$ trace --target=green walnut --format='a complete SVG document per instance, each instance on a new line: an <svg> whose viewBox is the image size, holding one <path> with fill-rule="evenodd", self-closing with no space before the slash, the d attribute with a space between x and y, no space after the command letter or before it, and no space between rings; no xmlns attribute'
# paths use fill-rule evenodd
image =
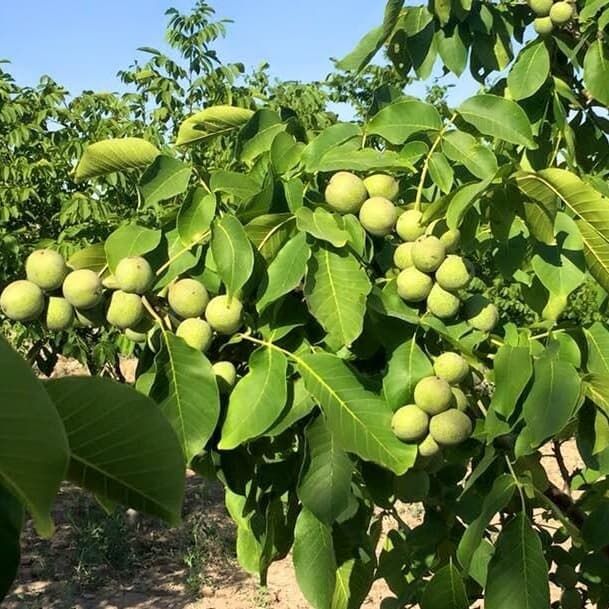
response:
<svg viewBox="0 0 609 609"><path fill-rule="evenodd" d="M240 327L242 323L242 316L243 310L242 303L234 297L230 301L227 295L220 295L211 299L205 311L205 317L211 328L221 334L228 335L235 333Z"/></svg>
<svg viewBox="0 0 609 609"><path fill-rule="evenodd" d="M469 404L468 400L464 392L460 388L456 387L451 387L451 391L453 395L454 401L454 407L459 410L463 412L467 411Z"/></svg>
<svg viewBox="0 0 609 609"><path fill-rule="evenodd" d="M363 180L365 186L368 193L369 197L382 197L394 202L397 198L399 193L399 182L393 177L386 174L373 174Z"/></svg>
<svg viewBox="0 0 609 609"><path fill-rule="evenodd" d="M103 287L100 279L94 271L87 269L81 269L73 271L67 275L63 283L63 295L68 301L73 306L78 309L86 310L94 307L100 302L102 297Z"/></svg>
<svg viewBox="0 0 609 609"><path fill-rule="evenodd" d="M106 319L111 325L123 330L135 326L142 320L145 310L140 296L136 294L127 293L117 289L112 295L106 314Z"/></svg>
<svg viewBox="0 0 609 609"><path fill-rule="evenodd" d="M533 20L533 27L536 32L537 33L542 36L548 35L554 30L554 25L551 18L549 17L539 17Z"/></svg>
<svg viewBox="0 0 609 609"><path fill-rule="evenodd" d="M398 217L396 224L396 231L399 237L404 241L414 241L420 237L425 233L425 227L422 223L422 212L412 209L404 212Z"/></svg>
<svg viewBox="0 0 609 609"><path fill-rule="evenodd" d="M333 175L328 184L325 190L325 199L328 205L337 212L344 213L357 213L363 204L369 196L364 182L357 176L349 172L342 171Z"/></svg>
<svg viewBox="0 0 609 609"><path fill-rule="evenodd" d="M434 376L430 376L420 380L415 387L414 392L414 401L417 406L428 414L433 415L444 412L453 406L453 396L449 383L444 379Z"/></svg>
<svg viewBox="0 0 609 609"><path fill-rule="evenodd" d="M399 269L403 270L412 266L413 265L411 252L413 243L411 242L406 242L401 244L395 249L393 257L393 261L395 266Z"/></svg>
<svg viewBox="0 0 609 609"><path fill-rule="evenodd" d="M461 239L461 234L459 229L449 229L441 234L440 239L444 246L447 253L454 253L458 249Z"/></svg>
<svg viewBox="0 0 609 609"><path fill-rule="evenodd" d="M551 6L549 13L549 17L554 25L563 25L569 22L572 18L574 14L574 8L571 3L564 1L558 1Z"/></svg>
<svg viewBox="0 0 609 609"><path fill-rule="evenodd" d="M581 594L576 588L568 588L563 591L561 597L560 601L560 605L561 609L583 609L584 603Z"/></svg>
<svg viewBox="0 0 609 609"><path fill-rule="evenodd" d="M413 245L412 252L412 258L414 266L419 270L426 273L430 273L436 271L446 257L446 250L440 239L434 236L424 236L416 240Z"/></svg>
<svg viewBox="0 0 609 609"><path fill-rule="evenodd" d="M427 308L430 313L441 319L449 319L455 316L459 310L461 302L458 297L452 293L445 290L436 283L433 286L427 298Z"/></svg>
<svg viewBox="0 0 609 609"><path fill-rule="evenodd" d="M397 218L397 210L394 204L390 200L383 197L373 197L366 200L361 207L359 214L359 218L360 222L366 231L372 235L381 237L387 235L392 232Z"/></svg>
<svg viewBox="0 0 609 609"><path fill-rule="evenodd" d="M555 574L555 579L558 584L565 588L574 588L577 584L579 579L577 573L575 569L571 564L563 563L557 566Z"/></svg>
<svg viewBox="0 0 609 609"><path fill-rule="evenodd" d="M71 327L74 321L74 310L72 306L65 298L52 296L48 299L45 316L45 324L49 331L62 331Z"/></svg>
<svg viewBox="0 0 609 609"><path fill-rule="evenodd" d="M433 365L434 371L437 377L442 378L452 385L462 382L466 377L469 372L469 365L463 357L457 353L453 352L444 352L436 358Z"/></svg>
<svg viewBox="0 0 609 609"><path fill-rule="evenodd" d="M184 318L192 318L202 316L209 302L209 296L207 290L200 282L189 278L178 280L169 287L168 294L168 301L171 308L177 316Z"/></svg>
<svg viewBox="0 0 609 609"><path fill-rule="evenodd" d="M215 375L219 391L222 394L228 394L234 386L236 381L236 370L234 365L228 361L220 361L213 364L212 369Z"/></svg>
<svg viewBox="0 0 609 609"><path fill-rule="evenodd" d="M551 8L553 4L553 0L528 0L529 6L534 13L539 17L544 17L549 15Z"/></svg>
<svg viewBox="0 0 609 609"><path fill-rule="evenodd" d="M399 273L396 282L398 295L404 300L408 302L419 302L423 301L428 297L433 285L433 281L431 277L413 267L409 267Z"/></svg>
<svg viewBox="0 0 609 609"><path fill-rule="evenodd" d="M51 291L60 287L67 273L67 269L65 261L62 255L55 251L48 249L40 249L33 252L28 256L25 266L27 279L35 284L43 290Z"/></svg>
<svg viewBox="0 0 609 609"><path fill-rule="evenodd" d="M438 454L441 450L438 444L429 433L424 439L418 446L418 454L422 457L432 457Z"/></svg>
<svg viewBox="0 0 609 609"><path fill-rule="evenodd" d="M399 408L393 415L391 422L391 427L396 437L402 441L407 442L416 442L427 435L429 427L429 415L413 403Z"/></svg>
<svg viewBox="0 0 609 609"><path fill-rule="evenodd" d="M124 292L138 294L145 294L151 286L154 279L154 275L151 266L145 258L138 256L123 258L116 267L114 275L118 288Z"/></svg>
<svg viewBox="0 0 609 609"><path fill-rule="evenodd" d="M39 286L28 280L18 280L7 285L0 296L0 307L4 314L11 320L24 322L36 319L42 314L45 304L43 293Z"/></svg>
<svg viewBox="0 0 609 609"><path fill-rule="evenodd" d="M460 443L466 440L472 434L472 423L468 415L461 411L453 408L438 414L432 417L430 423L430 434L440 446L452 446Z"/></svg>
<svg viewBox="0 0 609 609"><path fill-rule="evenodd" d="M497 307L482 295L478 294L470 297L465 303L464 307L466 320L469 325L478 330L485 332L491 332L498 322L499 316Z"/></svg>
<svg viewBox="0 0 609 609"><path fill-rule="evenodd" d="M180 323L176 331L176 335L182 338L189 346L202 352L207 351L213 339L213 333L209 324L205 321L199 318L188 318Z"/></svg>
<svg viewBox="0 0 609 609"><path fill-rule="evenodd" d="M469 284L472 278L472 274L468 264L462 257L455 255L448 255L438 268L435 275L436 282L444 289L450 291L460 290L466 288Z"/></svg>

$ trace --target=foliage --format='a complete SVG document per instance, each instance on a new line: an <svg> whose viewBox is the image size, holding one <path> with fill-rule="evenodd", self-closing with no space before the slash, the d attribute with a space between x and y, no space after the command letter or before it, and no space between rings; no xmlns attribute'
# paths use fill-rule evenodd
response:
<svg viewBox="0 0 609 609"><path fill-rule="evenodd" d="M43 411L58 431L45 485L32 485L32 462L22 455L37 439L16 442L8 426L24 424L4 414L12 458L0 468L6 488L30 510L42 533L50 533L49 506L69 457L71 474L113 499L172 519L178 510L177 461L145 459L157 480L172 480L173 494L145 497L140 486L125 488L91 472L87 459L99 456L99 438L80 435L78 423L99 415L94 432L119 433L134 425L151 441L153 422L165 436L165 450L178 439L181 463L224 484L227 509L238 527L237 554L242 566L265 581L270 564L292 551L296 575L305 597L315 609L360 607L375 579L385 579L392 593L382 606L468 607L483 597L486 609L550 606L549 581L564 588L564 600L579 594L601 607L609 603L606 481L609 419L609 328L606 323L609 282L609 190L607 186L606 7L599 2L578 3L574 17L537 37L530 28L537 17L527 5L475 1L403 7L403 1L389 0L383 21L338 66L345 70L362 71L384 44L395 71L428 79L436 62L459 76L467 67L484 89L450 110L381 86L353 122L325 122L316 97L288 113L279 100L292 98L287 85L265 106L228 100L175 117L175 97L166 96L167 128L180 145L164 145L146 169L138 169L142 152L118 138L87 149L80 161L103 175L106 161L137 188L132 204L159 210L154 223L135 217L95 245L95 258L81 252L67 266L94 270L105 284L104 298L129 297L137 314L129 323L138 369L135 392L100 379L51 381L26 406ZM194 279L204 296L196 317L214 333L211 342L176 329L183 323L171 291L182 278ZM144 290L128 288L115 272L125 258L154 271ZM158 404L146 427L134 417L119 417L122 391L143 408ZM189 75L214 64L193 59L184 73L156 63L155 53L147 69L189 82ZM410 527L400 518L399 502L422 502L423 521ZM541 459L551 446L567 492L548 479ZM584 466L568 472L560 450L573 439ZM113 408L94 415L98 402L87 395L107 390ZM205 155L220 144L226 163L215 165ZM5 508L6 529L14 542L18 523ZM180 36L190 36L188 23L175 17ZM11 355L16 384L25 372ZM381 549L377 548L384 524L392 528ZM144 460L140 440L132 459ZM108 318L117 327L125 324L114 313Z"/></svg>

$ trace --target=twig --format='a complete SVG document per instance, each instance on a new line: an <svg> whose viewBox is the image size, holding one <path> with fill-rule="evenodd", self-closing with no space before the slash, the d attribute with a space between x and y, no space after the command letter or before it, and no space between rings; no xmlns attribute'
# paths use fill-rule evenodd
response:
<svg viewBox="0 0 609 609"><path fill-rule="evenodd" d="M554 439L552 443L553 449L553 455L556 461L562 478L564 482L564 489L565 491L569 489L571 478L570 472L566 466L562 452L560 442Z"/></svg>

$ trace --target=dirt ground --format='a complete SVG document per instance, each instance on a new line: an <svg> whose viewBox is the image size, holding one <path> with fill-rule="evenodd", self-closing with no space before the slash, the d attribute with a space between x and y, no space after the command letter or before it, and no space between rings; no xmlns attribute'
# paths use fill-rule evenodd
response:
<svg viewBox="0 0 609 609"><path fill-rule="evenodd" d="M69 484L62 489L55 505L56 535L50 540L38 539L29 522L24 533L21 567L16 584L3 605L3 609L311 609L298 589L290 557L271 565L266 588L259 587L257 580L239 568L235 554L235 528L224 507L221 487L193 475L188 478L183 525L171 530L158 522L128 511L107 515L93 499ZM376 581L363 607L378 609L384 597L393 596L382 581ZM88 373L75 362L60 361L54 376ZM402 518L415 527L421 515L419 505L413 504L400 508ZM561 486L558 468L548 448L543 463L555 484ZM567 468L571 470L581 465L575 446L567 446L564 455ZM123 371L128 378L133 374L131 362L124 362ZM553 601L557 598L558 590L553 589Z"/></svg>

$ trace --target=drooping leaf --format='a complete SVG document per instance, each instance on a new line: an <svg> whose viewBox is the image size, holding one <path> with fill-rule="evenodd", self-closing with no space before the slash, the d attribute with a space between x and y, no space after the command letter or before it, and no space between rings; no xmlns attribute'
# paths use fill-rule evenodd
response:
<svg viewBox="0 0 609 609"><path fill-rule="evenodd" d="M207 108L194 114L181 123L175 145L179 146L208 140L214 137L228 134L244 125L255 113L251 110L228 105L220 105Z"/></svg>
<svg viewBox="0 0 609 609"><path fill-rule="evenodd" d="M588 347L587 352L587 368L589 372L601 375L609 375L609 329L600 322L596 322L589 327L583 329L586 341Z"/></svg>
<svg viewBox="0 0 609 609"><path fill-rule="evenodd" d="M298 229L307 233L318 239L329 242L335 247L339 248L344 246L349 239L349 233L345 230L343 217L335 213L331 213L320 207L316 208L313 212L310 208L302 207L295 212Z"/></svg>
<svg viewBox="0 0 609 609"><path fill-rule="evenodd" d="M573 215L584 243L584 250L588 270L604 289L609 291L609 199L603 196L590 185L584 182L577 176L563 169L550 168L536 173L519 173L516 178L518 185L528 196L542 204L546 209L550 209L558 196Z"/></svg>
<svg viewBox="0 0 609 609"><path fill-rule="evenodd" d="M358 455L363 459L374 462L389 469L398 475L403 473L415 462L417 447L399 442L391 430L392 411L381 398L366 389L348 366L338 358L325 352L299 357L298 367L308 390L318 401L325 413L328 425L334 438L343 449Z"/></svg>
<svg viewBox="0 0 609 609"><path fill-rule="evenodd" d="M336 563L331 528L319 520L307 509L303 509L297 518L294 535L293 560L296 578L299 586L304 596L314 609L330 609L336 578Z"/></svg>
<svg viewBox="0 0 609 609"><path fill-rule="evenodd" d="M584 82L591 96L604 105L609 107L609 51L605 42L601 39L598 39L593 42L589 46L584 59Z"/></svg>
<svg viewBox="0 0 609 609"><path fill-rule="evenodd" d="M434 152L429 158L429 174L433 181L444 194L450 192L454 181L454 171L444 155L440 152Z"/></svg>
<svg viewBox="0 0 609 609"><path fill-rule="evenodd" d="M279 419L274 423L270 429L265 432L265 435L274 436L278 435L282 433L294 424L305 417L315 408L316 404L312 397L306 389L303 379L299 377L288 386L288 400L286 408Z"/></svg>
<svg viewBox="0 0 609 609"><path fill-rule="evenodd" d="M532 149L537 147L533 137L531 125L527 116L523 109L515 102L502 97L488 94L481 94L469 98L460 105L457 111L463 119L474 126L482 134Z"/></svg>
<svg viewBox="0 0 609 609"><path fill-rule="evenodd" d="M304 278L306 267L310 254L310 249L307 244L305 233L299 233L286 243L278 253L267 269L267 277L260 287L256 305L257 311L263 311L268 305L297 287Z"/></svg>
<svg viewBox="0 0 609 609"><path fill-rule="evenodd" d="M67 265L74 270L81 269L89 269L99 273L106 266L106 256L104 243L98 243L76 251L67 261Z"/></svg>
<svg viewBox="0 0 609 609"><path fill-rule="evenodd" d="M44 386L55 404L66 429L70 448L69 479L104 498L162 518L173 524L180 522L185 470L181 449L175 434L168 422L153 401L130 387L102 378L73 377L47 381Z"/></svg>
<svg viewBox="0 0 609 609"><path fill-rule="evenodd" d="M387 150L376 150L369 148L357 149L350 145L336 146L326 153L318 162L318 170L324 172L344 170L357 171L369 171L375 169L381 170L402 169L412 169L412 164L409 158L401 154Z"/></svg>
<svg viewBox="0 0 609 609"><path fill-rule="evenodd" d="M132 137L109 139L92 144L87 147L78 164L75 171L75 181L82 181L90 178L115 172L147 167L161 153L154 145L144 139Z"/></svg>
<svg viewBox="0 0 609 609"><path fill-rule="evenodd" d="M338 347L351 345L362 332L367 296L372 288L369 278L357 259L346 250L338 250L329 245L319 243L314 249L308 264L304 291L307 303L312 314L319 322L328 334L327 340Z"/></svg>
<svg viewBox="0 0 609 609"><path fill-rule="evenodd" d="M111 272L114 272L119 261L123 258L131 256L140 256L150 252L158 246L162 238L162 234L160 230L155 230L132 224L127 224L117 229L106 239L105 246L105 252L108 265Z"/></svg>
<svg viewBox="0 0 609 609"><path fill-rule="evenodd" d="M231 393L227 413L218 447L222 450L234 449L241 444L264 433L279 417L285 405L287 396L286 381L287 360L283 354L273 348L263 348L253 352L249 360L249 372L237 384Z"/></svg>
<svg viewBox="0 0 609 609"><path fill-rule="evenodd" d="M140 188L146 205L153 206L160 202L171 198L182 193L187 189L192 171L191 166L176 159L165 155L159 155L143 174L140 183Z"/></svg>
<svg viewBox="0 0 609 609"><path fill-rule="evenodd" d="M239 135L240 148L239 155L240 160L246 163L251 163L263 153L270 150L273 141L279 132L284 131L287 127L286 123L283 123L280 116L276 112L266 109L262 109L255 112L242 129Z"/></svg>
<svg viewBox="0 0 609 609"><path fill-rule="evenodd" d="M0 484L0 546L2 550L0 554L0 603L10 589L15 578L19 567L21 554L20 549L20 536L24 521L24 511L21 503Z"/></svg>
<svg viewBox="0 0 609 609"><path fill-rule="evenodd" d="M295 138L291 135L281 130L275 137L271 146L271 163L276 173L281 175L291 170L298 164L304 148L304 144L300 142L296 142Z"/></svg>
<svg viewBox="0 0 609 609"><path fill-rule="evenodd" d="M458 569L451 563L449 563L434 574L432 578L427 584L423 593L421 601L421 609L468 609L469 604L463 579Z"/></svg>
<svg viewBox="0 0 609 609"><path fill-rule="evenodd" d="M236 172L220 170L212 173L210 183L210 187L213 192L223 192L228 194L232 197L240 204L251 199L261 190L261 186L253 179L249 176Z"/></svg>
<svg viewBox="0 0 609 609"><path fill-rule="evenodd" d="M171 333L162 331L164 347L155 358L157 372L151 391L151 397L155 400L177 434L183 453L185 462L189 463L193 456L201 452L214 431L218 420L220 411L218 390L215 376L210 363L203 353L187 345L184 340Z"/></svg>
<svg viewBox="0 0 609 609"><path fill-rule="evenodd" d="M358 558L350 558L341 564L336 573L336 584L332 600L331 609L354 609L362 605L371 588L374 578L375 561L369 556L365 556Z"/></svg>
<svg viewBox="0 0 609 609"><path fill-rule="evenodd" d="M453 72L456 76L460 76L463 72L467 64L468 52L468 48L465 43L459 27L455 27L449 35L448 31L441 29L436 33L438 52L445 66Z"/></svg>
<svg viewBox="0 0 609 609"><path fill-rule="evenodd" d="M337 146L342 145L349 141L358 140L356 147L359 147L362 135L361 127L354 123L338 123L325 129L310 142L305 148L302 154L302 160L307 171L312 173L318 171L320 161L328 151Z"/></svg>
<svg viewBox="0 0 609 609"><path fill-rule="evenodd" d="M201 187L197 187L190 192L179 210L177 220L177 227L181 241L184 247L190 247L196 243L201 242L204 237L208 234L216 211L216 199L214 195L207 192Z"/></svg>
<svg viewBox="0 0 609 609"><path fill-rule="evenodd" d="M482 505L480 514L469 525L466 529L459 543L457 550L457 557L465 572L468 573L470 569L472 560L476 551L480 545L483 539L485 531L493 517L508 504L516 489L514 480L510 475L504 474L495 480L491 489L485 497Z"/></svg>
<svg viewBox="0 0 609 609"><path fill-rule="evenodd" d="M519 53L516 61L508 74L507 83L513 99L518 100L528 98L537 92L548 78L550 71L550 57L545 42L538 39L527 46Z"/></svg>
<svg viewBox="0 0 609 609"><path fill-rule="evenodd" d="M27 363L12 349L12 348L0 335L0 368L3 372L0 388L0 482L17 498L23 503L31 514L40 535L49 536L53 533L53 524L50 513L51 507L67 468L69 456L69 449L66 434L61 420L53 403Z"/></svg>
<svg viewBox="0 0 609 609"><path fill-rule="evenodd" d="M442 149L445 155L452 161L463 164L473 175L481 179L485 179L493 177L496 173L498 169L497 160L492 150L479 143L474 137L464 131L454 130L445 134L442 140Z"/></svg>
<svg viewBox="0 0 609 609"><path fill-rule="evenodd" d="M403 144L412 134L429 131L436 131L442 128L442 120L436 108L430 104L413 99L403 99L381 109L369 122L366 128L367 133L379 135L393 144Z"/></svg>
<svg viewBox="0 0 609 609"><path fill-rule="evenodd" d="M211 245L215 262L220 276L227 287L228 294L233 295L244 286L251 275L254 263L254 257L251 244L242 225L235 216L226 214L213 223Z"/></svg>
<svg viewBox="0 0 609 609"><path fill-rule="evenodd" d="M269 261L274 259L278 252L296 231L296 224L295 217L288 213L278 213L276 214L264 214L250 221L244 228L251 242L265 260Z"/></svg>
<svg viewBox="0 0 609 609"><path fill-rule="evenodd" d="M154 288L158 290L164 288L171 282L182 274L196 266L199 260L201 253L201 246L196 246L190 249L185 248L179 235L178 228L174 228L163 235L166 247L164 269L157 279Z"/></svg>
<svg viewBox="0 0 609 609"><path fill-rule="evenodd" d="M493 366L495 378L495 390L491 402L491 408L506 418L510 416L514 410L518 400L528 383L533 373L532 357L528 348L512 346L505 344L497 352Z"/></svg>
<svg viewBox="0 0 609 609"><path fill-rule="evenodd" d="M530 524L526 514L520 513L504 527L498 538L494 555L489 564L485 597L485 609L513 609L517 607L526 607L530 609L547 609L550 605L548 574L548 567L539 537Z"/></svg>
<svg viewBox="0 0 609 609"><path fill-rule="evenodd" d="M305 507L314 514L317 519L329 526L333 523L340 514L348 507L353 466L352 462L346 453L337 443L323 417L319 417L307 427L306 434L309 457L303 468L298 488L298 496Z"/></svg>

